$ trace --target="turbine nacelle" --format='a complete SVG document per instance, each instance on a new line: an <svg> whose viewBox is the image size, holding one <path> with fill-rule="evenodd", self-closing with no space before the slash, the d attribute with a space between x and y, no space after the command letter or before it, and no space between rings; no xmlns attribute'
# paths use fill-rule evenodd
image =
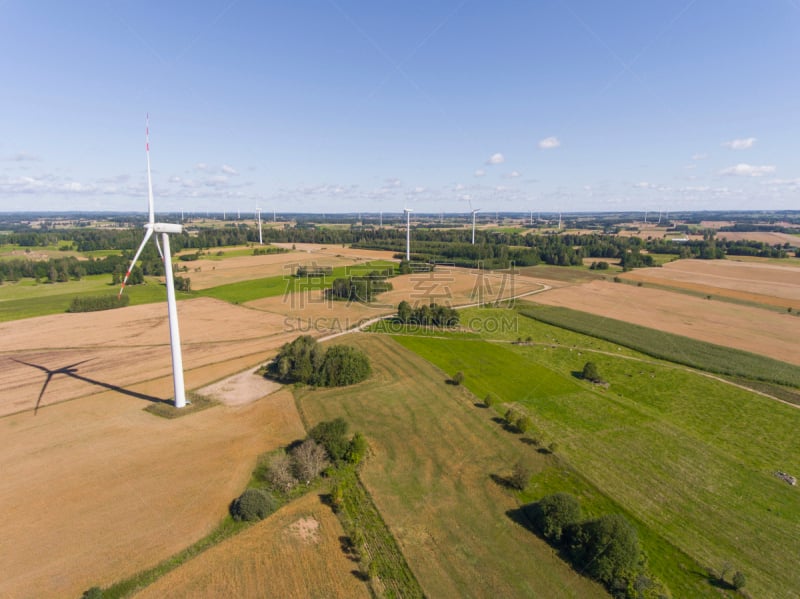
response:
<svg viewBox="0 0 800 599"><path fill-rule="evenodd" d="M148 223L144 228L152 228L153 231L157 233L178 234L182 233L183 229L182 225L178 224L166 223L154 223L152 226Z"/></svg>

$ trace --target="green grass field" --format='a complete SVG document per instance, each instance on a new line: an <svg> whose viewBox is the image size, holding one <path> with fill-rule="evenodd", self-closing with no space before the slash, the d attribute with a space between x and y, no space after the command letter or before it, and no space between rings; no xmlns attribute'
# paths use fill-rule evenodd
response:
<svg viewBox="0 0 800 599"><path fill-rule="evenodd" d="M245 281L218 286L196 292L196 295L211 297L237 304L267 297L272 297L302 290L314 290L329 287L335 278L351 275L365 274L373 270L397 266L392 262L380 260L358 265L334 268L331 275L320 277L298 278L281 275Z"/></svg>
<svg viewBox="0 0 800 599"><path fill-rule="evenodd" d="M345 340L370 354L374 376L357 386L338 389L297 389L297 403L309 426L340 416L365 435L371 448L360 475L427 597L606 597L603 588L573 572L543 541L510 518L507 512L517 509L517 499L493 480L492 476L506 476L517 459L526 458L537 471L547 471L553 460L522 443L491 420L489 410L474 407L475 398L464 389L446 384L444 373L384 335L366 334L350 336Z"/></svg>
<svg viewBox="0 0 800 599"><path fill-rule="evenodd" d="M584 494L606 496L645 527L640 530L654 572L668 584L675 596L698 596L698 588L705 594L718 592L703 581L704 568L720 569L725 561L747 573L749 590L754 596L791 597L791 589L800 588L800 572L792 565L800 550L800 501L798 491L773 475L778 470L800 474L800 458L796 443L800 414L797 409L697 374L680 367L628 351L610 351L607 343L540 323L530 330L527 318L521 317L520 328L533 337L531 346L489 343L489 339L507 339L512 333L497 335L484 331L484 341L399 336L395 339L450 374L459 369L466 373L465 384L479 398L492 389L505 402L520 402L534 417L535 427L545 442L557 441L558 452L577 473L566 481ZM610 385L607 389L582 381L575 375L590 358ZM559 477L534 480L531 497L559 489ZM462 320L499 318L510 311L470 309L462 313ZM683 551L697 561L693 568L680 558Z"/></svg>
<svg viewBox="0 0 800 599"><path fill-rule="evenodd" d="M111 285L111 275L89 275L80 281L72 281L51 284L37 283L32 279L24 279L15 283L6 282L0 285L0 322L66 312L73 297L95 295L116 295L120 286ZM166 287L156 278L146 277L145 284L126 287L125 291L130 297L130 305L158 302L166 300ZM177 299L185 299L193 295L177 292Z"/></svg>
<svg viewBox="0 0 800 599"><path fill-rule="evenodd" d="M521 302L519 309L520 314L563 328L601 338L636 350L649 355L711 372L792 386L800 388L800 367L755 354L708 343L621 321L561 307L537 305Z"/></svg>

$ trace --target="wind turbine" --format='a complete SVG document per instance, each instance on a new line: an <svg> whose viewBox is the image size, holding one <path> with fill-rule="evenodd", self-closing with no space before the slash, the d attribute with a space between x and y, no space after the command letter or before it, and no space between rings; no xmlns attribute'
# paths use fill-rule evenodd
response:
<svg viewBox="0 0 800 599"><path fill-rule="evenodd" d="M173 274L170 249L169 234L181 234L183 225L167 223L156 223L154 217L154 205L149 150L149 114L146 121L146 149L148 192L148 222L144 225L145 233L143 240L135 254L122 283L119 293L120 298L124 290L125 285L145 245L154 232L162 235L163 253L156 237L155 241L164 262L165 278L167 293L167 301L173 373L174 401L175 408L183 408L186 404L182 359Z"/></svg>
<svg viewBox="0 0 800 599"><path fill-rule="evenodd" d="M262 231L261 212L260 207L259 209L258 205L256 209L258 222L259 236L259 245L263 245Z"/></svg>
<svg viewBox="0 0 800 599"><path fill-rule="evenodd" d="M406 216L406 222L407 220L406 226L407 230L406 241L406 258L407 262L410 262L410 214L413 210L410 208L404 208L404 212Z"/></svg>
<svg viewBox="0 0 800 599"><path fill-rule="evenodd" d="M476 244L475 243L475 237L476 217L476 213L481 209L472 209L471 200L469 202L472 218L472 245Z"/></svg>

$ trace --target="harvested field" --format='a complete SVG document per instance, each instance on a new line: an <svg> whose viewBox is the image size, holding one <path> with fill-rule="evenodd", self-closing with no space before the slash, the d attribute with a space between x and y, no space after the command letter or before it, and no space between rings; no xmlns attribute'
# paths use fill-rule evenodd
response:
<svg viewBox="0 0 800 599"><path fill-rule="evenodd" d="M0 337L4 338L0 358L0 416L24 410L32 410L39 401L40 407L110 389L117 390L147 380L171 375L171 361L166 305L160 303L135 306L111 311L57 315L0 323ZM209 298L200 298L178 302L184 364L189 389L208 383L258 363L297 334L285 329L283 317L252 310ZM168 385L164 393L153 398L166 399L172 396ZM146 371L141 365L146 358Z"/></svg>
<svg viewBox="0 0 800 599"><path fill-rule="evenodd" d="M718 231L716 235L717 239L726 239L729 241L755 241L765 243L772 246L777 245L782 245L788 242L790 245L797 246L800 242L800 238L794 235L778 232L732 232Z"/></svg>
<svg viewBox="0 0 800 599"><path fill-rule="evenodd" d="M541 304L561 306L628 322L758 354L800 365L800 355L797 351L797 340L800 335L800 318L791 314L781 314L768 310L725 302L714 301L679 293L603 281L594 281L582 285L555 289L533 296L528 300Z"/></svg>
<svg viewBox="0 0 800 599"><path fill-rule="evenodd" d="M26 412L0 418L0 518L5 546L14 550L0 552L0 597L76 597L92 585L106 585L154 565L208 534L226 513L228 504L245 486L259 454L303 437L304 431L289 391L281 391L254 403L236 408L217 406L179 419L167 420L143 412L144 401L119 392L109 391L76 401L54 405L36 415ZM164 393L170 379L137 390L146 393Z"/></svg>
<svg viewBox="0 0 800 599"><path fill-rule="evenodd" d="M319 597L349 599L369 596L366 585L353 575L358 566L343 553L341 538L344 533L338 520L329 507L322 504L317 494L311 493L289 504L264 521L211 549L179 568L171 572L139 594L136 598L168 598L271 597L294 598Z"/></svg>
<svg viewBox="0 0 800 599"><path fill-rule="evenodd" d="M729 260L679 260L667 264L660 268L638 269L618 276L628 280L659 284L711 295L719 295L739 300L787 308L800 309L800 267L788 261L785 265L763 262L749 262Z"/></svg>

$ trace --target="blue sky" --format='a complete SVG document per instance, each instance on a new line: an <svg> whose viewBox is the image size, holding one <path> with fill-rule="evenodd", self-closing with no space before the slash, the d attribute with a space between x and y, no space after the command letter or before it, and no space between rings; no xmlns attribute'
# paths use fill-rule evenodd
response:
<svg viewBox="0 0 800 599"><path fill-rule="evenodd" d="M0 210L146 210L144 120L149 112L156 210L252 212L257 204L266 211L400 211L404 205L426 212L465 212L471 203L485 210L569 211L800 208L800 0L703 0L371 1L329 0L285 2L238 0L181 2L0 0L0 107L4 116L0 146Z"/></svg>

